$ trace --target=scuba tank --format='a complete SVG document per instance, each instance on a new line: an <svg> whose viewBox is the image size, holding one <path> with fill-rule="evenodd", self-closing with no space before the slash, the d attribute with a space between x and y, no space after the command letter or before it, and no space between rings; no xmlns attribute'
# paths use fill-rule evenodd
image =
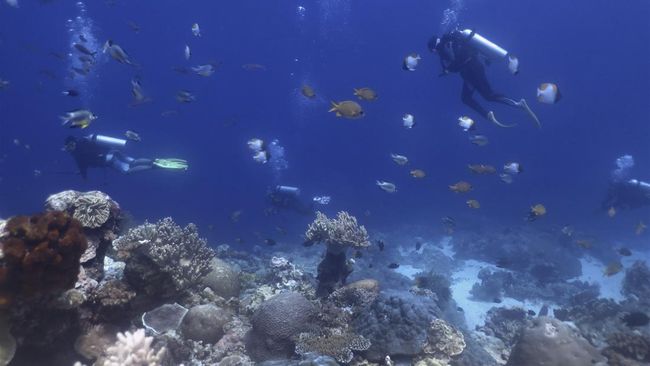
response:
<svg viewBox="0 0 650 366"><path fill-rule="evenodd" d="M466 37L469 44L489 59L501 59L507 57L508 67L511 73L515 75L519 73L519 63L518 58L508 53L509 52L496 44L469 29L466 29L459 32Z"/></svg>
<svg viewBox="0 0 650 366"><path fill-rule="evenodd" d="M280 185L279 185L275 187L275 192L285 195L290 196L298 196L300 193L300 189L296 187Z"/></svg>
<svg viewBox="0 0 650 366"><path fill-rule="evenodd" d="M467 41L471 44L470 45L476 49L484 55L489 58L503 58L508 55L508 51L507 51L494 43L483 37L477 33L473 33L470 29L466 29L459 32L467 37Z"/></svg>
<svg viewBox="0 0 650 366"><path fill-rule="evenodd" d="M91 140L95 142L99 145L100 145L112 148L118 148L126 146L127 140L101 135L94 134L94 135L89 136Z"/></svg>

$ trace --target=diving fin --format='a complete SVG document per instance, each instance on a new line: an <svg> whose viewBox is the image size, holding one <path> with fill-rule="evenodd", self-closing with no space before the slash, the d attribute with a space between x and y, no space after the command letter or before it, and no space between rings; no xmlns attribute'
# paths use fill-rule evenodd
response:
<svg viewBox="0 0 650 366"><path fill-rule="evenodd" d="M525 99L521 99L518 104L518 105L524 109L535 122L540 130L541 128L541 124L538 118L535 114L529 107Z"/></svg>
<svg viewBox="0 0 650 366"><path fill-rule="evenodd" d="M496 119L493 111L489 111L491 112L488 112L488 116L487 116L489 120L498 126L504 128L508 128L516 126L516 124L506 125L501 123L497 120Z"/></svg>
<svg viewBox="0 0 650 366"><path fill-rule="evenodd" d="M168 159L154 159L153 165L163 169L178 170L188 170L188 165L186 160L180 159L170 158Z"/></svg>

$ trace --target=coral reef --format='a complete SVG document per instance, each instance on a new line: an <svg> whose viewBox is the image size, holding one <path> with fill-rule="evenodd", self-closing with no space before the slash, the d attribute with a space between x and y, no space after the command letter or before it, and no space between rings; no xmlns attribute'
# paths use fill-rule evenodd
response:
<svg viewBox="0 0 650 366"><path fill-rule="evenodd" d="M223 298L228 299L232 297L239 297L241 287L240 280L240 271L220 258L215 257L211 259L210 270L202 280L202 283L209 287L217 295Z"/></svg>
<svg viewBox="0 0 650 366"><path fill-rule="evenodd" d="M363 336L371 341L372 345L366 352L366 358L371 361L382 361L386 355L395 356L416 356L422 352L432 320L438 317L440 311L432 300L414 295L406 291L400 292L388 291L382 293L372 305L356 316L352 323L356 333Z"/></svg>
<svg viewBox="0 0 650 366"><path fill-rule="evenodd" d="M99 324L92 326L80 335L76 340L74 346L75 351L86 359L93 361L102 356L107 348L115 343L117 339L116 335L119 331L117 327L109 324Z"/></svg>
<svg viewBox="0 0 650 366"><path fill-rule="evenodd" d="M16 341L10 332L8 320L6 314L0 314L0 365L4 366L9 364L13 358L15 354L17 345Z"/></svg>
<svg viewBox="0 0 650 366"><path fill-rule="evenodd" d="M525 328L516 344L506 365L515 366L564 366L568 365L577 366L592 366L600 363L604 366L604 358L583 338L575 331L566 324L556 319L545 317L539 317L532 320L530 324Z"/></svg>
<svg viewBox="0 0 650 366"><path fill-rule="evenodd" d="M152 366L158 366L163 364L166 349L163 347L157 351L152 347L153 337L146 337L144 329L139 329L132 333L128 331L117 334L117 340L115 344L107 348L104 357L104 366L139 366L143 365Z"/></svg>
<svg viewBox="0 0 650 366"><path fill-rule="evenodd" d="M32 216L18 216L11 219L6 223L6 234L0 240L0 307L8 308L15 298L26 298L60 293L73 287L78 275L81 255L86 249L87 243L80 224L64 212L48 212Z"/></svg>
<svg viewBox="0 0 650 366"><path fill-rule="evenodd" d="M262 303L251 319L253 329L247 336L247 350L254 359L261 361L275 358L290 357L294 352L294 343L293 338L306 331L310 321L314 318L317 309L305 297L297 293L282 293Z"/></svg>
<svg viewBox="0 0 650 366"><path fill-rule="evenodd" d="M623 283L623 293L628 296L634 296L641 301L650 303L650 269L645 261L636 261L626 272Z"/></svg>
<svg viewBox="0 0 650 366"><path fill-rule="evenodd" d="M425 354L431 355L442 363L449 362L452 358L461 354L466 346L463 334L441 319L433 319L427 332L427 340L423 348Z"/></svg>
<svg viewBox="0 0 650 366"><path fill-rule="evenodd" d="M650 362L650 336L631 333L613 333L608 338L607 342L609 346L605 353L608 358L621 358L634 361L647 363Z"/></svg>
<svg viewBox="0 0 650 366"><path fill-rule="evenodd" d="M330 295L328 299L334 302L337 306L341 307L364 308L371 305L379 295L379 281L372 279L364 279L349 284L336 290Z"/></svg>
<svg viewBox="0 0 650 366"><path fill-rule="evenodd" d="M305 234L306 243L310 244L319 242L327 244L327 250L325 256L318 267L318 287L315 293L321 297L326 296L333 292L338 284L345 284L346 279L352 271L346 260L345 252L348 248L361 249L366 248L370 245L368 234L364 226L359 226L355 217L344 211L338 213L336 219L330 219L321 212L317 212L317 218L309 225Z"/></svg>
<svg viewBox="0 0 650 366"><path fill-rule="evenodd" d="M433 271L417 274L415 280L415 286L419 289L428 290L432 292L437 300L438 305L442 307L448 303L451 298L451 290L450 288L451 284L448 278L441 274L437 273Z"/></svg>
<svg viewBox="0 0 650 366"><path fill-rule="evenodd" d="M330 247L338 247L339 251L349 247L358 249L370 246L369 239L365 226L359 226L355 217L344 211L338 213L336 219L330 219L324 214L320 212L316 213L317 217L308 227L305 237L308 242L319 242L327 244Z"/></svg>
<svg viewBox="0 0 650 366"><path fill-rule="evenodd" d="M565 281L552 282L541 284L533 277L526 273L517 273L510 271L505 271L499 270L493 271L487 268L483 268L479 273L478 278L482 281L474 285L471 291L472 296L477 300L484 301L494 301L505 296L513 298L522 301L529 299L538 299L548 301L552 301L559 304L567 304L576 293L581 293L587 296L598 297L599 290L598 285L579 281L563 282Z"/></svg>
<svg viewBox="0 0 650 366"><path fill-rule="evenodd" d="M527 318L527 312L521 308L515 308L493 307L487 312L485 324L478 329L487 335L495 337L503 341L506 346L512 347L520 337L521 332L526 324Z"/></svg>
<svg viewBox="0 0 650 366"><path fill-rule="evenodd" d="M154 224L147 223L129 230L125 235L120 237L113 242L113 246L117 253L118 257L126 262L125 275L127 281L136 290L149 296L170 297L181 292L187 291L201 284L202 278L212 270L211 264L214 254L207 244L205 240L200 238L195 225L190 224L183 228L174 223L170 217L161 220Z"/></svg>
<svg viewBox="0 0 650 366"><path fill-rule="evenodd" d="M229 312L214 305L210 304L193 306L183 318L181 324L181 331L183 336L187 339L203 342L207 344L213 344L220 340L225 333L224 327L230 320L232 316Z"/></svg>
<svg viewBox="0 0 650 366"><path fill-rule="evenodd" d="M188 312L188 309L176 303L172 304L165 304L143 314L142 319L142 323L148 331L150 330L157 334L175 330L179 328L183 319Z"/></svg>
<svg viewBox="0 0 650 366"><path fill-rule="evenodd" d="M365 338L346 331L342 331L339 329L328 329L327 331L316 333L301 333L297 341L295 350L298 355L305 355L311 353L315 353L332 357L342 363L349 363L354 356L352 351L365 351L370 347L371 342Z"/></svg>
<svg viewBox="0 0 650 366"><path fill-rule="evenodd" d="M581 265L579 259L579 248L573 245L569 248L561 243L561 238L554 234L540 231L524 226L516 228L508 227L501 231L490 225L485 232L474 232L458 233L453 241L457 259L474 259L497 264L519 274L534 273L533 279L540 284L544 284L548 282L564 281L579 276L581 272ZM575 251L575 255L570 255L571 251ZM544 248L543 252L538 250Z"/></svg>

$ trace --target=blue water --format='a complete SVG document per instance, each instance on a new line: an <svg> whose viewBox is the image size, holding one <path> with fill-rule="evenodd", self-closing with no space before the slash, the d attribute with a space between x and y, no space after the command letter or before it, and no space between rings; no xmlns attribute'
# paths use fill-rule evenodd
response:
<svg viewBox="0 0 650 366"><path fill-rule="evenodd" d="M106 191L139 221L173 216L178 223L195 222L213 245L239 237L256 244L256 234L295 244L311 217L285 212L269 217L264 215L266 189L279 184L300 186L304 198L327 194L333 198L324 211L350 210L371 231L414 224L438 227L441 216L450 215L468 225L486 222L520 226L530 205L543 202L549 213L545 219L534 224L551 229L570 224L619 238L632 237L634 225L650 213L647 209L623 213L610 221L599 208L615 158L625 153L636 157L635 177L650 180L650 67L650 3L644 0L614 1L597 0L525 2L503 1L389 1L385 0L273 1L87 1L83 13L74 1L21 1L18 10L0 3L0 77L12 83L0 95L0 217L39 211L47 195L66 189ZM501 120L519 123L515 129L501 129L481 119L460 102L461 80L456 74L439 79L439 60L425 48L429 37L450 27L442 24L446 9L455 9L459 27L471 27L520 57L521 74L513 77L504 65L495 63L487 69L494 88L510 96L527 98L544 125L539 131L524 114L503 106L494 107ZM93 133L122 136L128 128L139 132L143 140L125 150L135 157L178 157L190 161L188 172L149 171L127 176L113 171L92 170L87 181L76 175L74 161L61 149L65 136ZM68 54L74 35L67 20L80 16L100 46L109 38L124 47L140 68L131 68L102 55L86 81L77 85L68 79L69 58L59 59L49 53ZM352 89L367 86L377 90L379 100L362 103L367 115L361 120L343 120L327 112L330 100L354 99ZM281 142L289 168L278 172L253 161L245 142L254 137ZM480 162L499 167L508 160L519 161L526 170L509 186L494 177L472 176L465 165ZM83 106L101 117L83 132L60 126L58 115ZM473 146L455 120L468 113L491 142L485 147ZM536 86L544 82L558 83L564 98L553 106L535 102ZM213 61L221 63L210 78L179 74L171 68L200 65ZM131 108L130 80L137 76L153 102ZM402 58L413 51L424 58L415 73L401 70ZM469 196L457 196L446 187L462 179L470 181L476 188ZM196 94L197 102L180 105L174 98L180 88ZM397 183L398 192L389 195L374 184L377 179ZM394 165L389 153L405 154L412 161L407 168ZM304 82L312 86L319 97L309 101L299 93ZM401 126L402 114L413 113L417 124L411 131ZM72 85L80 87L83 96L74 99L60 94ZM422 181L411 178L407 171L412 168L421 168L428 174ZM483 208L471 212L464 203L467 198L479 199ZM247 71L241 66L250 63L265 65L266 71ZM201 26L202 38L193 37L190 29L195 22ZM186 43L192 48L192 59L186 62L182 53ZM232 223L228 217L235 210L242 210L240 222ZM274 226L288 228L287 236L279 238ZM161 117L165 110L178 110L177 116ZM141 29L137 34L128 25L134 21Z"/></svg>

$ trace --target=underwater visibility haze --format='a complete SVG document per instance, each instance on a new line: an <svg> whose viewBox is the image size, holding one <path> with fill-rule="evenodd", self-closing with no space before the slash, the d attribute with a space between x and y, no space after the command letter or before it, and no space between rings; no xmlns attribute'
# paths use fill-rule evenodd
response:
<svg viewBox="0 0 650 366"><path fill-rule="evenodd" d="M353 0L234 1L5 0L0 3L0 365L623 365L650 364L650 244L646 225L650 223L650 3L642 0L619 1Z"/></svg>

